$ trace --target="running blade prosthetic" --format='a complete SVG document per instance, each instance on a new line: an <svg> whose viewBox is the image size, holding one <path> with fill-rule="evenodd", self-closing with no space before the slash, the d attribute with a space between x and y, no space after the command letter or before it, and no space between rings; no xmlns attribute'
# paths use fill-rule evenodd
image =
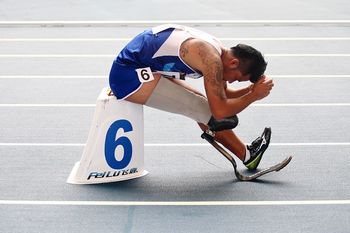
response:
<svg viewBox="0 0 350 233"><path fill-rule="evenodd" d="M213 132L209 130L208 130L202 134L201 137L206 140L218 150L226 159L230 161L233 166L236 177L241 181L252 181L262 176L271 172L276 171L276 172L282 169L286 166L288 165L292 158L292 156L290 156L285 159L279 163L270 167L264 169L256 172L251 175L244 175L238 171L236 162L232 156L221 146L217 143L214 139L215 132Z"/></svg>

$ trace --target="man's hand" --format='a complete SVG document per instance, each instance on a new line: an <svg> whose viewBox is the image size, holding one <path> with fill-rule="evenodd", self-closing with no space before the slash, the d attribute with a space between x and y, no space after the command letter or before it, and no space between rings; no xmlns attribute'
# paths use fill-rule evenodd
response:
<svg viewBox="0 0 350 233"><path fill-rule="evenodd" d="M263 99L264 98L269 95L272 89L273 85L274 87L273 80L264 75L253 85L252 89L252 93L256 99L257 100Z"/></svg>

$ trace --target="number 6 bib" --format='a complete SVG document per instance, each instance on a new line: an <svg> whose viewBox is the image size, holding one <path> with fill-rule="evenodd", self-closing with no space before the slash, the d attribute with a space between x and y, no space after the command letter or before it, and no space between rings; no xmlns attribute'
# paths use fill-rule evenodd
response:
<svg viewBox="0 0 350 233"><path fill-rule="evenodd" d="M150 68L151 67L147 67L145 68L141 68L134 70L136 71L140 82L142 83L149 82L155 79L154 78L154 77L152 72Z"/></svg>

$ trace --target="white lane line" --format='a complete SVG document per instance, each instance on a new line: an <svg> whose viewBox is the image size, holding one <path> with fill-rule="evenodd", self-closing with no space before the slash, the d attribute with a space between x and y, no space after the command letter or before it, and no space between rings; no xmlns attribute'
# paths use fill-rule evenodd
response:
<svg viewBox="0 0 350 233"><path fill-rule="evenodd" d="M109 77L106 75L0 75L0 79L106 79ZM330 77L334 77L336 76L332 76ZM349 76L350 78L350 75L348 75Z"/></svg>
<svg viewBox="0 0 350 233"><path fill-rule="evenodd" d="M0 104L0 107L77 107L94 107L97 105L93 104Z"/></svg>
<svg viewBox="0 0 350 233"><path fill-rule="evenodd" d="M308 75L297 75L299 74L292 75L288 75L280 74L282 75L275 74L277 75L271 74L272 75L267 74L268 77L273 78L350 78L350 75L345 75L347 74L341 75L337 74L331 75L333 74L323 75L312 74Z"/></svg>
<svg viewBox="0 0 350 233"><path fill-rule="evenodd" d="M253 104L249 106L260 107L345 107L350 106L350 103L271 103L267 104Z"/></svg>
<svg viewBox="0 0 350 233"><path fill-rule="evenodd" d="M82 147L86 145L85 143L0 143L0 146L5 147L42 147Z"/></svg>
<svg viewBox="0 0 350 233"><path fill-rule="evenodd" d="M123 38L0 38L0 42L108 42L129 41L133 38L131 37L127 37ZM334 40L342 40L341 37L334 37ZM347 37L342 37L345 38ZM347 39L342 39L345 40Z"/></svg>
<svg viewBox="0 0 350 233"><path fill-rule="evenodd" d="M301 54L291 54L293 53L284 54L280 53L282 54L264 54L265 57L350 57L350 54L345 54L329 53L323 53L317 54L313 53Z"/></svg>
<svg viewBox="0 0 350 233"><path fill-rule="evenodd" d="M249 106L254 107L349 107L350 103L269 103L263 104L252 104ZM79 108L83 107L83 108L87 107L91 108L97 106L94 104L0 104L0 108L13 107L15 108L20 107L64 107L62 108L68 107L72 107Z"/></svg>
<svg viewBox="0 0 350 233"><path fill-rule="evenodd" d="M114 54L0 54L0 58L114 58L118 55Z"/></svg>
<svg viewBox="0 0 350 233"><path fill-rule="evenodd" d="M0 75L0 79L108 79L108 75ZM281 75L275 74L277 75L271 74L267 74L268 77L273 78L350 78L350 74L345 74L343 75L337 74L317 75L319 74L301 75L303 74L298 75L298 74L291 75L279 74Z"/></svg>
<svg viewBox="0 0 350 233"><path fill-rule="evenodd" d="M350 205L350 200L301 200L279 201L49 201L27 200L0 200L0 205L48 205L71 206L268 206L299 205Z"/></svg>
<svg viewBox="0 0 350 233"><path fill-rule="evenodd" d="M118 55L116 54L0 54L0 58L114 58ZM304 53L306 54L300 53L273 53L269 54L264 54L265 57L318 57L316 58L323 57L350 57L350 54L346 53L339 54L337 53Z"/></svg>
<svg viewBox="0 0 350 233"><path fill-rule="evenodd" d="M312 143L272 143L269 145L274 146L350 146L350 142L322 142L316 143L318 142L314 142Z"/></svg>
<svg viewBox="0 0 350 233"><path fill-rule="evenodd" d="M268 26L301 26L305 25L309 26L314 25L332 25L345 26L350 24L350 20L130 20L120 20L108 21L104 20L94 21L90 20L88 21L72 21L59 20L55 21L0 21L0 27L122 27L126 27L130 26L137 27L141 27L150 26L169 23L172 24L179 24L195 26L223 26L238 25L253 26L257 25Z"/></svg>
<svg viewBox="0 0 350 233"><path fill-rule="evenodd" d="M0 143L0 146L5 147L59 147L82 147L86 145L85 143ZM350 146L350 142L313 142L311 143L270 143L270 146L284 147L303 146ZM144 146L147 147L208 147L212 145L205 143L204 143L145 143Z"/></svg>
<svg viewBox="0 0 350 233"><path fill-rule="evenodd" d="M271 41L346 41L350 40L350 37L222 37L218 40L225 41Z"/></svg>
<svg viewBox="0 0 350 233"><path fill-rule="evenodd" d="M127 37L123 38L0 38L0 42L116 42L120 41L125 42L130 41L133 37ZM349 41L350 37L219 37L218 39L222 41Z"/></svg>

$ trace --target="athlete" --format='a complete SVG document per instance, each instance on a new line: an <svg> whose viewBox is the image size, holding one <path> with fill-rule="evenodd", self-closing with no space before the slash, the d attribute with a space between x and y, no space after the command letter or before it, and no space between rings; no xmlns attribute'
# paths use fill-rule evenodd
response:
<svg viewBox="0 0 350 233"><path fill-rule="evenodd" d="M186 116L196 121L204 132L209 126L228 119L239 121L236 115L254 102L268 96L274 84L272 80L264 75L267 64L259 51L247 45L239 44L229 49L223 47L218 39L204 32L185 26L168 24L158 26L143 32L130 41L122 50L113 62L109 78L110 86L117 99L122 99L166 111ZM224 130L216 133L215 139L238 157L248 169L256 169L269 143L271 135L271 128L265 128L264 133L249 145L245 145L232 130ZM200 78L203 77L206 96L185 82L185 78ZM236 89L228 87L228 83L250 81L250 85L244 88Z"/></svg>

